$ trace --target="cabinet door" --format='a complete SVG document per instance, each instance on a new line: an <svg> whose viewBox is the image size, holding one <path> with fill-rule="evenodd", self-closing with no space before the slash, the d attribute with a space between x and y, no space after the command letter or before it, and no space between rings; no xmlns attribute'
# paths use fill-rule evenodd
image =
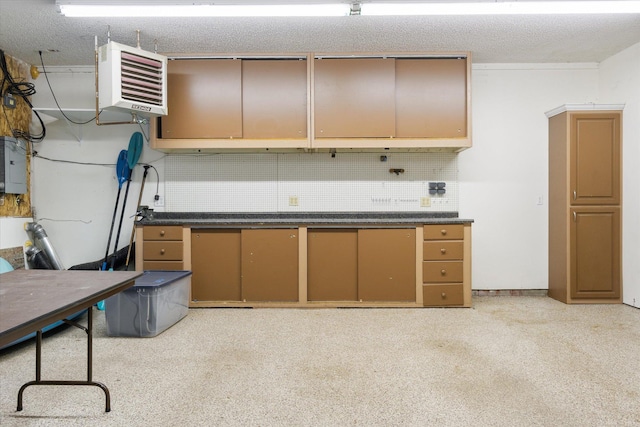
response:
<svg viewBox="0 0 640 427"><path fill-rule="evenodd" d="M242 105L241 60L206 59L204 60L174 60L168 62L168 104L169 114L159 119L162 138L174 139L207 138L242 138Z"/></svg>
<svg viewBox="0 0 640 427"><path fill-rule="evenodd" d="M570 263L570 283L571 299L615 299L620 297L621 281L621 264L620 255L621 251L620 234L620 209L616 207L606 208L598 207L588 208L571 208L570 243L571 258Z"/></svg>
<svg viewBox="0 0 640 427"><path fill-rule="evenodd" d="M250 60L244 59L242 63L242 97L243 119L243 138L248 139L279 138L307 138L307 61L299 60Z"/></svg>
<svg viewBox="0 0 640 427"><path fill-rule="evenodd" d="M396 59L396 137L401 138L459 138L467 136L467 64L465 59L449 58L431 58L429 59Z"/></svg>
<svg viewBox="0 0 640 427"><path fill-rule="evenodd" d="M608 113L586 114L573 113L571 117L570 156L570 200L573 205L615 205L620 203L620 113Z"/></svg>
<svg viewBox="0 0 640 427"><path fill-rule="evenodd" d="M242 260L241 264L242 280L242 299L248 301L298 301L298 229L247 229L241 231L241 246Z"/></svg>
<svg viewBox="0 0 640 427"><path fill-rule="evenodd" d="M356 301L358 294L358 230L338 230L334 229L318 230L310 229L308 233L307 265L308 271L308 301Z"/></svg>
<svg viewBox="0 0 640 427"><path fill-rule="evenodd" d="M239 301L241 297L241 271L240 262L241 258L240 241L240 230L215 230L193 230L191 240L192 272L191 286L192 288L191 297L193 301Z"/></svg>
<svg viewBox="0 0 640 427"><path fill-rule="evenodd" d="M314 70L314 80L315 138L368 137L383 137L387 138L395 136L395 60L378 58L353 58L351 59L320 59L315 61Z"/></svg>
<svg viewBox="0 0 640 427"><path fill-rule="evenodd" d="M363 301L416 301L416 229L360 229L358 233L358 297Z"/></svg>

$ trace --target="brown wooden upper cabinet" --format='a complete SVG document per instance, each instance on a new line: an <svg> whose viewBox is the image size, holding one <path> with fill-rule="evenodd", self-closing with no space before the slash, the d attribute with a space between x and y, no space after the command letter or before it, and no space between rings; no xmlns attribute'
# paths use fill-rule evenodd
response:
<svg viewBox="0 0 640 427"><path fill-rule="evenodd" d="M311 148L443 148L448 147L460 149L471 147L469 121L469 69L470 61L467 55L440 56L388 55L377 57L326 57L317 55L314 59L313 113L314 133Z"/></svg>
<svg viewBox="0 0 640 427"><path fill-rule="evenodd" d="M174 59L168 62L168 115L157 118L152 126L151 141L153 148L167 151L185 149L232 148L308 148L308 62L306 56L277 58L264 57L233 58Z"/></svg>
<svg viewBox="0 0 640 427"><path fill-rule="evenodd" d="M469 53L332 55L307 53L284 56L255 56L196 58L173 58L168 64L168 115L153 119L151 130L151 147L160 151L234 149L304 150L355 149L370 151L389 149L447 149L458 151L471 147L470 106L470 71L471 59Z"/></svg>

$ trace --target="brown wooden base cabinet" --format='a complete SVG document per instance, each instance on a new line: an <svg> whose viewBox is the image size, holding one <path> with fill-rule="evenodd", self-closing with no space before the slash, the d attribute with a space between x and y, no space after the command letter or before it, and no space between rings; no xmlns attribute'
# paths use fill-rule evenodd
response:
<svg viewBox="0 0 640 427"><path fill-rule="evenodd" d="M266 302L298 301L298 246L297 229L200 229L192 231L191 244L192 272L192 287L191 300L195 303L205 301Z"/></svg>
<svg viewBox="0 0 640 427"><path fill-rule="evenodd" d="M181 269L192 270L190 307L416 307L471 306L471 223L387 228L360 227L342 228L333 226L282 228L216 228L180 226L141 226L137 228L140 240L136 242L136 267L141 270L157 265L163 269Z"/></svg>
<svg viewBox="0 0 640 427"><path fill-rule="evenodd" d="M308 254L307 258L308 278L308 301L409 302L414 302L416 297L415 276L415 229L312 230L308 230Z"/></svg>
<svg viewBox="0 0 640 427"><path fill-rule="evenodd" d="M167 270L178 271L184 269L183 256L184 249L183 238L183 226L148 226L144 228L143 247L143 254L142 261L144 270Z"/></svg>
<svg viewBox="0 0 640 427"><path fill-rule="evenodd" d="M423 247L423 306L465 306L465 300L465 273L465 228L463 224L425 225L423 231L424 242Z"/></svg>

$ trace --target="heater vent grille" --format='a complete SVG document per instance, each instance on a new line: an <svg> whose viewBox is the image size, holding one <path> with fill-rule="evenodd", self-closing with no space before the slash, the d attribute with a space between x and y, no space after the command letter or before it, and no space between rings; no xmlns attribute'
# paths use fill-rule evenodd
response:
<svg viewBox="0 0 640 427"><path fill-rule="evenodd" d="M163 63L153 59L129 53L123 52L122 55L121 68L122 82L121 89L123 98L135 102L142 102L160 106L163 104Z"/></svg>
<svg viewBox="0 0 640 427"><path fill-rule="evenodd" d="M98 65L99 79L99 107L131 110L154 115L164 115L168 114L166 96L167 80L166 76L167 58L157 54L113 42L100 47L99 54L100 60Z"/></svg>

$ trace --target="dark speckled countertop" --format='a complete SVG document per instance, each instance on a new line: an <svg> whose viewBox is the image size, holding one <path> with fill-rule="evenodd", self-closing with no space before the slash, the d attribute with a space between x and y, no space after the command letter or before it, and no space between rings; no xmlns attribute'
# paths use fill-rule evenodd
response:
<svg viewBox="0 0 640 427"><path fill-rule="evenodd" d="M138 221L137 225L187 225L193 228L204 227L249 226L272 226L313 225L334 227L339 226L353 226L357 225L370 226L416 225L427 224L455 224L472 223L472 219L459 218L457 212L300 212L262 213L258 212L242 213L156 212L152 212L151 215Z"/></svg>

